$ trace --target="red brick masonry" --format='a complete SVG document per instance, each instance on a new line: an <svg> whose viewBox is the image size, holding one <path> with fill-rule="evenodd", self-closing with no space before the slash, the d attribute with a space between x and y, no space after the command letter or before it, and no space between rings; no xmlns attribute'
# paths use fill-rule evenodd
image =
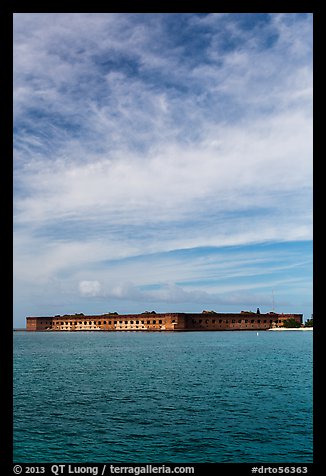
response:
<svg viewBox="0 0 326 476"><path fill-rule="evenodd" d="M87 315L79 314L48 317L26 317L26 329L30 331L115 331L137 330L142 331L148 330L151 331L184 331L199 330L203 331L207 330L211 331L230 330L264 330L276 327L282 327L285 320L292 319L301 324L303 320L303 314L280 314L272 312L264 314L243 311L240 313L219 313L205 311L201 313L149 313L120 315L113 313L98 315Z"/></svg>

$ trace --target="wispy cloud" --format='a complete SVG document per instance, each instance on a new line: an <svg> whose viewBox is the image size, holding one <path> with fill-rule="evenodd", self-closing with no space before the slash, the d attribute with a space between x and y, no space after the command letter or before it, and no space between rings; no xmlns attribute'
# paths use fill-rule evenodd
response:
<svg viewBox="0 0 326 476"><path fill-rule="evenodd" d="M15 132L14 168L15 270L20 282L19 290L28 283L39 283L42 275L44 290L51 280L61 279L78 301L78 295L93 297L105 294L102 283L106 272L104 265L98 277L91 270L108 261L149 255L177 250L227 246L244 246L255 243L311 241L312 135L312 19L310 14L62 14L14 14L14 98ZM128 280L128 268L125 274L112 296L144 300L150 296L139 288L141 277ZM172 302L174 290L179 297L185 292L175 283L187 277L177 268L176 274L151 296L162 302ZM206 290L193 291L186 299L210 301ZM197 269L193 260L189 267L188 279L194 279L191 269Z"/></svg>

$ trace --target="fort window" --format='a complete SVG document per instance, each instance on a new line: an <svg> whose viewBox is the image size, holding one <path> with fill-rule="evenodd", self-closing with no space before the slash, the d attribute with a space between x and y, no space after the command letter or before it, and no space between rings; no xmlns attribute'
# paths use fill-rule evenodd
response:
<svg viewBox="0 0 326 476"><path fill-rule="evenodd" d="M136 324L139 324L139 321L137 319Z"/></svg>
<svg viewBox="0 0 326 476"><path fill-rule="evenodd" d="M262 322L266 323L268 321L266 319Z"/></svg>
<svg viewBox="0 0 326 476"><path fill-rule="evenodd" d="M98 325L101 325L101 321L98 321Z"/></svg>
<svg viewBox="0 0 326 476"><path fill-rule="evenodd" d="M87 323L88 322L84 321L84 325L87 325Z"/></svg>
<svg viewBox="0 0 326 476"><path fill-rule="evenodd" d="M128 321L125 321L125 324L128 324Z"/></svg>
<svg viewBox="0 0 326 476"><path fill-rule="evenodd" d="M236 320L232 319L232 323L235 323L235 321Z"/></svg>
<svg viewBox="0 0 326 476"><path fill-rule="evenodd" d="M273 320L272 319L268 322L273 323Z"/></svg>
<svg viewBox="0 0 326 476"><path fill-rule="evenodd" d="M239 318L238 323L241 323L241 319L240 320Z"/></svg>
<svg viewBox="0 0 326 476"><path fill-rule="evenodd" d="M209 321L208 320L207 318L205 322L207 325Z"/></svg>
<svg viewBox="0 0 326 476"><path fill-rule="evenodd" d="M147 324L150 324L150 320L147 320Z"/></svg>
<svg viewBox="0 0 326 476"><path fill-rule="evenodd" d="M113 323L110 321L108 321L108 324L111 325Z"/></svg>
<svg viewBox="0 0 326 476"><path fill-rule="evenodd" d="M202 323L202 320L201 319L197 322Z"/></svg>
<svg viewBox="0 0 326 476"><path fill-rule="evenodd" d="M258 321L257 319L257 323L261 323L261 322L260 318Z"/></svg>
<svg viewBox="0 0 326 476"><path fill-rule="evenodd" d="M245 323L248 323L248 320L246 318Z"/></svg>
<svg viewBox="0 0 326 476"><path fill-rule="evenodd" d="M104 321L103 324L106 324L106 321Z"/></svg>
<svg viewBox="0 0 326 476"><path fill-rule="evenodd" d="M135 321L130 321L130 324L133 324L134 322Z"/></svg>
<svg viewBox="0 0 326 476"><path fill-rule="evenodd" d="M117 323L117 321L114 321L115 326Z"/></svg>
<svg viewBox="0 0 326 476"><path fill-rule="evenodd" d="M153 324L156 324L156 320L153 320Z"/></svg>
<svg viewBox="0 0 326 476"><path fill-rule="evenodd" d="M254 319L251 319L251 323L254 323Z"/></svg>
<svg viewBox="0 0 326 476"><path fill-rule="evenodd" d="M213 318L212 323L215 323L215 319L214 320Z"/></svg>
<svg viewBox="0 0 326 476"><path fill-rule="evenodd" d="M177 322L173 319L172 322L173 323ZM194 321L193 320L193 322L194 322Z"/></svg>
<svg viewBox="0 0 326 476"><path fill-rule="evenodd" d="M142 319L141 324L144 324L144 321Z"/></svg>
<svg viewBox="0 0 326 476"><path fill-rule="evenodd" d="M159 324L162 324L162 320L159 320Z"/></svg>
<svg viewBox="0 0 326 476"><path fill-rule="evenodd" d="M222 319L220 319L219 321L220 325L222 323Z"/></svg>

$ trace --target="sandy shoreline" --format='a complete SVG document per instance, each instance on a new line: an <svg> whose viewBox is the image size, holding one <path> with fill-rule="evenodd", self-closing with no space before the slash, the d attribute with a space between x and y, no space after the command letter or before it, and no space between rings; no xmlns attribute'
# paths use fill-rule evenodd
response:
<svg viewBox="0 0 326 476"><path fill-rule="evenodd" d="M313 327L305 327L301 328L272 328L266 330L270 331L313 331Z"/></svg>

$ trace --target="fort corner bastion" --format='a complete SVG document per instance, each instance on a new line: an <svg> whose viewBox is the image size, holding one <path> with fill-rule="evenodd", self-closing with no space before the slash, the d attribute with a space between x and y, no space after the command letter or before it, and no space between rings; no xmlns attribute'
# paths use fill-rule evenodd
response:
<svg viewBox="0 0 326 476"><path fill-rule="evenodd" d="M218 313L214 311L204 311L200 313L167 313L145 312L141 314L128 314L120 315L116 313L108 313L100 315L86 315L82 314L64 315L58 315L51 317L33 317L31 316L26 318L26 331L33 331L147 331L218 331L247 330L267 330L273 328L280 328L284 327L284 323L289 320L294 321L299 325L302 325L303 319L303 314L288 314L272 312L261 314L257 308L257 313L249 311L242 311L239 313Z"/></svg>

